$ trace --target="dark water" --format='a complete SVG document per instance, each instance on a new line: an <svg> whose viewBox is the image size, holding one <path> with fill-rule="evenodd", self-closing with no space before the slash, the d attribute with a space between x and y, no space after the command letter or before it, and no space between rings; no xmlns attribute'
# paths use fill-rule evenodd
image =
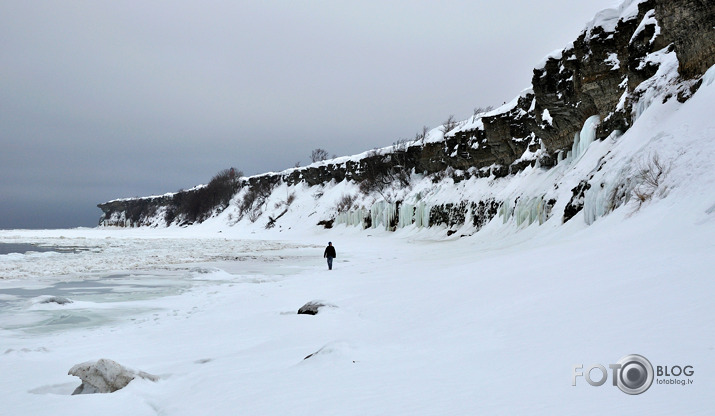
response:
<svg viewBox="0 0 715 416"><path fill-rule="evenodd" d="M0 294L11 295L21 297L27 299L43 295L60 296L70 296L79 294L84 295L99 295L111 293L114 288L110 283L106 283L98 280L76 280L78 281L60 282L56 283L51 286L36 289L14 288L0 289ZM137 289L141 286L136 285Z"/></svg>
<svg viewBox="0 0 715 416"><path fill-rule="evenodd" d="M0 243L0 255L15 253L24 254L28 252L46 252L69 253L76 253L91 250L86 247L60 246L44 247L26 243Z"/></svg>
<svg viewBox="0 0 715 416"><path fill-rule="evenodd" d="M29 244L4 243L0 243L0 255L4 254L17 253L23 254L27 252L40 252L57 251L53 249L45 247L40 247L35 245Z"/></svg>

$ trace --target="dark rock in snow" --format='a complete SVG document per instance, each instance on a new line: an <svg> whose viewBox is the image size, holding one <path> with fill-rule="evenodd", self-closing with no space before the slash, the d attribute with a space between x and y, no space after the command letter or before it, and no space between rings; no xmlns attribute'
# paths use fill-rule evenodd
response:
<svg viewBox="0 0 715 416"><path fill-rule="evenodd" d="M335 360L335 362L350 362L355 363L359 362L352 358L353 354L351 346L344 342L330 342L314 352L304 357L304 360L319 358L331 360Z"/></svg>
<svg viewBox="0 0 715 416"><path fill-rule="evenodd" d="M429 216L429 226L433 226L444 225L449 228L463 225L469 218L474 227L479 230L496 216L501 203L492 199L488 199L479 202L467 201L462 201L458 203L447 203L433 206L430 211Z"/></svg>
<svg viewBox="0 0 715 416"><path fill-rule="evenodd" d="M329 219L331 220L322 220L317 223L317 225L322 226L326 229L330 229L332 228L334 223L334 219Z"/></svg>
<svg viewBox="0 0 715 416"><path fill-rule="evenodd" d="M572 189L572 198L566 206L564 210L563 223L567 222L582 210L584 205L584 200L586 191L592 187L587 180L582 180L577 186Z"/></svg>
<svg viewBox="0 0 715 416"><path fill-rule="evenodd" d="M327 304L323 302L319 301L311 301L302 306L298 311L298 314L304 314L315 315L318 313L320 308L325 307L336 307L333 305Z"/></svg>

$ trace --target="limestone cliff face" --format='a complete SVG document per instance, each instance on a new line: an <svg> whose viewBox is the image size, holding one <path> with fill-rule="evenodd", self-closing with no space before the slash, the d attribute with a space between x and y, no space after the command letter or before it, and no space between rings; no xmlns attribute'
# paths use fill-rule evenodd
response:
<svg viewBox="0 0 715 416"><path fill-rule="evenodd" d="M710 0L681 0L675 1L659 0L654 5L655 15L661 27L666 42L673 44L680 62L679 71L682 76L687 79L692 79L701 75L715 63L715 4Z"/></svg>
<svg viewBox="0 0 715 416"><path fill-rule="evenodd" d="M476 176L503 177L535 164L548 169L565 156L574 143L574 136L589 117L596 115L601 119L596 136L601 140L616 131L624 132L631 126L637 114L636 105L649 88L655 88L652 81L658 72L659 61L652 59L653 54L674 52L678 60L680 78L677 82L675 99L684 101L699 87L698 78L715 63L715 4L712 0L629 0L622 5L620 15L600 14L572 44L547 58L534 69L531 86L510 103L488 113L479 114L448 129L434 129L425 139L377 152L369 152L359 157L345 158L281 172L239 179L234 186L237 191L245 187L260 189L269 188L278 183L315 185L346 180L363 183L386 177L395 178L401 171L429 175L451 169L459 172L455 179ZM156 225L158 211L166 224L188 224L201 221L214 212L225 208L225 204L202 206L201 210L187 214L185 201L200 198L206 192L195 189L161 197L120 200L99 204L103 212L100 225L137 226ZM444 222L444 215L435 212L435 221Z"/></svg>

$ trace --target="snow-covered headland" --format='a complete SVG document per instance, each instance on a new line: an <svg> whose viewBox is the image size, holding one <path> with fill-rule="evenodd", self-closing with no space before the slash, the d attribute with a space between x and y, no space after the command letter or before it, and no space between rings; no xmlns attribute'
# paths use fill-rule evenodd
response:
<svg viewBox="0 0 715 416"><path fill-rule="evenodd" d="M696 15L706 20L714 8L695 2L626 1L620 8L600 13L574 44L549 56L536 68L533 87L505 106L466 120L448 131L432 130L421 142L238 181L235 196L192 220L172 210L177 195L108 202L104 226L93 229L0 231L0 244L32 245L45 249L0 255L0 415L131 415L281 415L424 415L711 414L715 367L715 256L715 119L711 115L715 98L714 35L701 26L677 21L677 8L704 7ZM111 394L70 395L82 382L67 372L77 365L104 359L148 373ZM656 369L652 386L640 395L628 395L615 386L609 366L630 353L646 356ZM321 254L329 240L339 251L334 270L328 271ZM315 316L296 313L299 308L312 300L326 305ZM587 383L602 378L598 368L583 376L596 363L608 370L602 386ZM496 135L504 124L513 128L503 141ZM693 369L692 373L673 375L674 367ZM371 188L360 183L378 178Z"/></svg>

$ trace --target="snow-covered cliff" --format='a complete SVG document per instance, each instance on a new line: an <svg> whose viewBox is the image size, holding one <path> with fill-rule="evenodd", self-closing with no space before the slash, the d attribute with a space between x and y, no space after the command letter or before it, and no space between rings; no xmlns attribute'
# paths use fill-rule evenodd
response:
<svg viewBox="0 0 715 416"><path fill-rule="evenodd" d="M508 223L521 227L534 223L562 224L577 219L588 224L622 206L635 211L653 199L665 197L695 173L712 163L713 131L707 121L707 97L712 96L715 59L715 5L697 0L626 0L620 7L600 12L573 43L548 55L535 67L531 87L501 107L428 132L414 141L284 171L245 178L229 178L182 192L155 197L116 200L98 205L103 211L100 226L184 226L209 223L251 231L340 226L387 229L436 227L447 234L469 235L491 224L495 227Z"/></svg>

